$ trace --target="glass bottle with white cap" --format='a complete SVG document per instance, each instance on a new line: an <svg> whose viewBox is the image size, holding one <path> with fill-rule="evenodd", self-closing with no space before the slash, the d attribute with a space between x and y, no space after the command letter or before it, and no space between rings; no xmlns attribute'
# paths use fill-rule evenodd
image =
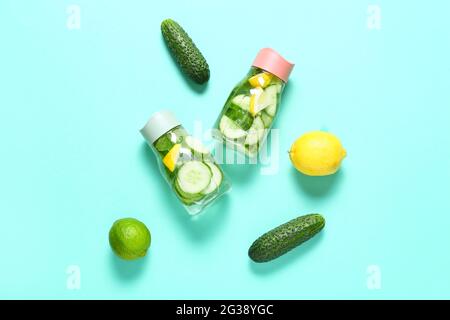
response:
<svg viewBox="0 0 450 320"><path fill-rule="evenodd" d="M164 110L155 113L140 131L156 155L159 167L162 174L178 198L184 205L188 212L192 215L200 213L204 208L226 192L230 190L231 184L221 169L215 161L209 150L203 145L201 141L193 137L183 128L181 124L170 111Z"/></svg>
<svg viewBox="0 0 450 320"><path fill-rule="evenodd" d="M266 47L259 52L249 72L245 78L235 86L225 104L214 128L214 137L250 157L256 156L261 146L264 142L277 114L279 110L281 96L294 65L286 60L274 50Z"/></svg>

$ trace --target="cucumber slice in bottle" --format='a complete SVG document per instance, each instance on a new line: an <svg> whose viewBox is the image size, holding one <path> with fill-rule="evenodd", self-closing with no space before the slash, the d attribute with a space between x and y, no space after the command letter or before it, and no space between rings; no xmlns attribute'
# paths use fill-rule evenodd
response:
<svg viewBox="0 0 450 320"><path fill-rule="evenodd" d="M207 154L209 154L210 151L206 148L200 140L191 136L187 136L184 141L185 141L188 147L194 151L194 153Z"/></svg>
<svg viewBox="0 0 450 320"><path fill-rule="evenodd" d="M223 135L227 138L233 140L245 137L247 133L247 132L243 130L232 120L225 115L221 118L219 125L219 128Z"/></svg>
<svg viewBox="0 0 450 320"><path fill-rule="evenodd" d="M273 121L273 118L270 116L264 111L262 112L261 113L261 118L264 124L265 129L266 128L269 128L271 125Z"/></svg>
<svg viewBox="0 0 450 320"><path fill-rule="evenodd" d="M207 165L200 161L188 161L182 165L178 171L176 184L177 182L180 191L188 195L196 195L200 193L207 188L211 181L212 175L211 169Z"/></svg>
<svg viewBox="0 0 450 320"><path fill-rule="evenodd" d="M164 156L170 151L175 144L170 139L167 135L168 134L161 136L154 144L154 146L158 152L162 154Z"/></svg>
<svg viewBox="0 0 450 320"><path fill-rule="evenodd" d="M251 113L232 103L226 108L225 115L235 122L238 126L244 130L248 130L251 126L253 122L253 117Z"/></svg>
<svg viewBox="0 0 450 320"><path fill-rule="evenodd" d="M276 113L277 107L277 105L276 104L272 104L270 105L265 109L267 114L272 117L274 117Z"/></svg>
<svg viewBox="0 0 450 320"><path fill-rule="evenodd" d="M205 162L206 166L207 164L211 170L212 174L212 178L210 183L206 189L202 191L202 194L206 195L211 193L215 191L221 185L223 177L223 174L220 168L215 164L211 162Z"/></svg>
<svg viewBox="0 0 450 320"><path fill-rule="evenodd" d="M259 144L255 144L251 145L246 145L244 151L246 155L250 157L254 157L258 154Z"/></svg>
<svg viewBox="0 0 450 320"><path fill-rule="evenodd" d="M278 100L277 95L278 97L278 86L276 85L272 85L265 89L265 93L267 101L268 101L267 105L268 105L264 110L266 113L272 117L274 117L276 113Z"/></svg>
<svg viewBox="0 0 450 320"><path fill-rule="evenodd" d="M280 83L275 85L277 88L277 93L280 94L282 90L282 84Z"/></svg>
<svg viewBox="0 0 450 320"><path fill-rule="evenodd" d="M191 204L199 200L204 197L204 195L200 193L198 194L190 194L183 191L179 185L178 181L176 180L175 179L174 188L180 199L186 204Z"/></svg>
<svg viewBox="0 0 450 320"><path fill-rule="evenodd" d="M188 206L192 205L201 199L202 198L187 198L182 194L178 193L178 191L177 190L178 196L178 197L182 202L184 205ZM203 195L202 196L203 198Z"/></svg>
<svg viewBox="0 0 450 320"><path fill-rule="evenodd" d="M181 143L188 134L185 129L181 127L178 127L174 129L167 133L166 134L167 137L175 144Z"/></svg>
<svg viewBox="0 0 450 320"><path fill-rule="evenodd" d="M252 126L249 130L245 141L245 145L254 145L256 144L263 138L265 130L264 122L262 120L259 116L255 118Z"/></svg>
<svg viewBox="0 0 450 320"><path fill-rule="evenodd" d="M238 95L232 99L232 103L238 106L242 109L248 112L250 109L250 97L242 94L243 95Z"/></svg>

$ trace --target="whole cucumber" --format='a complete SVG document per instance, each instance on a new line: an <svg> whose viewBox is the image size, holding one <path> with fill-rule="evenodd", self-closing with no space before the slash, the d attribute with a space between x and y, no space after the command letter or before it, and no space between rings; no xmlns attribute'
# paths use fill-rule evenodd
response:
<svg viewBox="0 0 450 320"><path fill-rule="evenodd" d="M209 80L210 76L210 70L205 58L189 36L181 26L176 21L169 19L167 19L162 22L161 27L162 34L172 54L182 70L190 79L199 84L203 84Z"/></svg>
<svg viewBox="0 0 450 320"><path fill-rule="evenodd" d="M288 222L266 233L257 239L251 246L248 253L251 259L256 262L267 262L277 258L293 249L304 242L310 239L322 230L325 225L325 219L319 214L311 214L299 217Z"/></svg>

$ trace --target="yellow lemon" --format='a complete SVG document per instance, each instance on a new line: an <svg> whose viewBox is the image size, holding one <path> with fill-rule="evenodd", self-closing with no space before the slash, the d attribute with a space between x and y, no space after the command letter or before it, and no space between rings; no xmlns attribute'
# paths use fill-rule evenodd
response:
<svg viewBox="0 0 450 320"><path fill-rule="evenodd" d="M346 151L343 147L339 139L334 135L330 133L319 131L314 131L305 134L296 140L293 144L289 153L291 161L296 169L306 175L313 176L324 176L333 174L337 172L342 162L346 155Z"/></svg>
<svg viewBox="0 0 450 320"><path fill-rule="evenodd" d="M254 88L259 87L265 88L270 84L273 77L271 74L263 72L252 77L248 80L249 82Z"/></svg>
<svg viewBox="0 0 450 320"><path fill-rule="evenodd" d="M163 162L166 167L172 172L175 170L176 164L178 160L180 152L181 144L175 144L166 155L163 159Z"/></svg>

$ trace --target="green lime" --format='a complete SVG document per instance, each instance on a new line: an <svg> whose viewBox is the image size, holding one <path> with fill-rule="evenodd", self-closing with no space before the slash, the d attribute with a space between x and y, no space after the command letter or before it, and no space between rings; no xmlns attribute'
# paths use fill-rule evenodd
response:
<svg viewBox="0 0 450 320"><path fill-rule="evenodd" d="M151 234L145 224L133 218L124 218L116 221L111 228L109 234L109 243L114 252L121 258L127 260L134 260L145 256L151 243Z"/></svg>

